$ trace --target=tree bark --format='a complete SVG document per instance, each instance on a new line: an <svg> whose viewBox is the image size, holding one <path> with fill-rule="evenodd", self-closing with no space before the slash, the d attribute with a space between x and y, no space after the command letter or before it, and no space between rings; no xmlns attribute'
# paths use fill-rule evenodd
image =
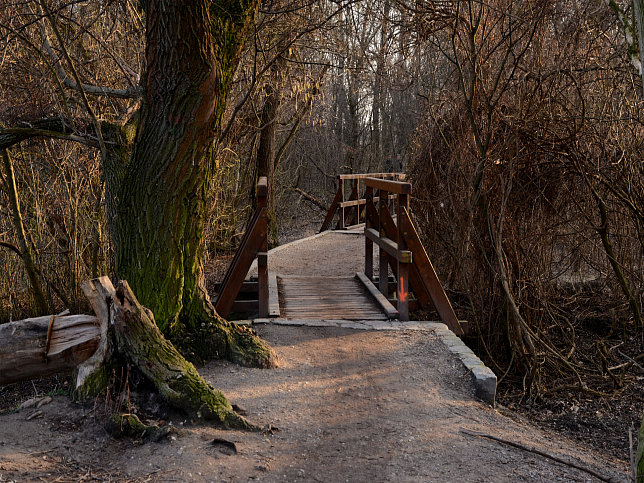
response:
<svg viewBox="0 0 644 483"><path fill-rule="evenodd" d="M265 87L265 92L266 96L260 116L260 139L257 154L257 177L266 177L268 182L268 233L270 244L274 246L277 245L277 224L275 212L275 188L274 183L275 161L275 141L277 124L276 119L280 102L280 92L278 88L271 83L283 61L279 58L272 66L270 78Z"/></svg>
<svg viewBox="0 0 644 483"><path fill-rule="evenodd" d="M116 215L110 226L115 248L115 264L118 277L127 280L143 305L153 310L162 333L188 344L200 343L196 355L226 357L240 363L267 367L275 364L275 354L250 332L240 330L217 316L206 292L203 273L203 237L207 195L215 167L212 144L221 127L225 104L242 45L259 5L259 0L199 1L183 2L167 0L150 0L147 14L147 72L144 98L132 155L118 178L106 183L106 199L117 200L118 205L112 207Z"/></svg>

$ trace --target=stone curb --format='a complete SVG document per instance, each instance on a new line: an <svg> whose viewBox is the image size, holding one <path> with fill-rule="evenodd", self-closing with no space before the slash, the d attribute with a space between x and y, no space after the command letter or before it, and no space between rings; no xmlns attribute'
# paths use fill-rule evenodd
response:
<svg viewBox="0 0 644 483"><path fill-rule="evenodd" d="M483 363L463 341L458 337L443 323L426 321L415 321L402 323L398 321L380 320L375 321L371 320L337 320L333 319L323 320L304 320L275 318L255 319L251 321L239 321L238 323L285 325L294 326L335 327L362 330L432 330L440 339L450 352L456 356L470 373L475 387L475 396L494 408L497 383L497 378L493 371L487 367Z"/></svg>

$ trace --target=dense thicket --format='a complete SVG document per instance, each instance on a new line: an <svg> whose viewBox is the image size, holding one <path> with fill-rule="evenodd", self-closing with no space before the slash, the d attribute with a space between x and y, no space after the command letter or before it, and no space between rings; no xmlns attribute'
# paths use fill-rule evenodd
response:
<svg viewBox="0 0 644 483"><path fill-rule="evenodd" d="M644 142L640 80L628 60L628 44L611 9L599 9L591 2L500 2L490 5L464 1L440 22L442 29L432 40L442 57L445 74L431 90L433 98L425 124L418 131L410 169L417 188L416 213L426 212L422 228L430 249L450 286L465 295L466 306L478 328L482 348L499 373L522 376L524 389L534 394L558 390L619 390L632 380L624 369L634 366L631 357L641 356L642 339L643 229L644 174L641 159ZM577 333L591 330L596 336L596 348L578 347Z"/></svg>

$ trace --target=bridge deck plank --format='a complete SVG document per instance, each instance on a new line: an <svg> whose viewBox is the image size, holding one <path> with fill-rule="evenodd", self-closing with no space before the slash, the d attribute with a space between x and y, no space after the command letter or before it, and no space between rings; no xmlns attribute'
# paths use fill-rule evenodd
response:
<svg viewBox="0 0 644 483"><path fill-rule="evenodd" d="M359 282L353 277L297 277L285 276L278 278L278 285L282 317L293 319L336 319L359 320L386 320L387 318Z"/></svg>

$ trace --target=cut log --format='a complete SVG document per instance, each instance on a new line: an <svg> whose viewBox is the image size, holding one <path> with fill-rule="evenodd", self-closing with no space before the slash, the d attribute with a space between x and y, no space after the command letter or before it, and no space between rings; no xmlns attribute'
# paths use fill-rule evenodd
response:
<svg viewBox="0 0 644 483"><path fill-rule="evenodd" d="M183 410L191 417L215 422L224 426L253 430L261 430L235 412L223 394L209 385L198 373L194 366L183 357L170 342L165 339L155 323L153 314L139 303L126 282L120 282L115 290L107 276L84 282L83 288L98 317L86 315L60 316L46 316L0 325L0 385L49 375L76 368L77 383L73 395L79 399L85 399L105 389L111 373L111 366L126 358L153 383L162 397L173 407Z"/></svg>
<svg viewBox="0 0 644 483"><path fill-rule="evenodd" d="M86 315L46 316L22 320L0 325L0 385L41 377L70 370L93 355L101 341L101 333L97 317Z"/></svg>

